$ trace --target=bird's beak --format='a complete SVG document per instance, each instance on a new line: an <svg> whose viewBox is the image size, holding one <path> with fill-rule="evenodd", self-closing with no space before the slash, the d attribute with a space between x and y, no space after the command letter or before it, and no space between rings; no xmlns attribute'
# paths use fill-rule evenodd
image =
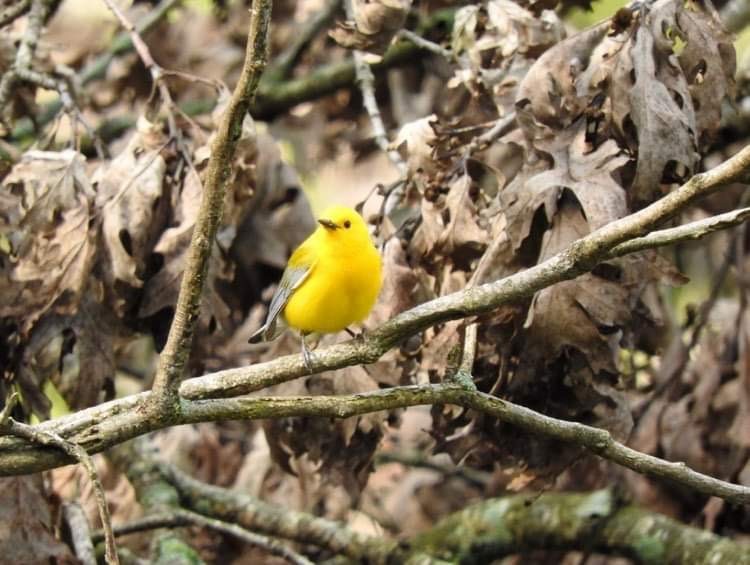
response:
<svg viewBox="0 0 750 565"><path fill-rule="evenodd" d="M325 228L329 230L335 230L339 228L339 226L331 220L327 219L318 219L318 223L322 225Z"/></svg>

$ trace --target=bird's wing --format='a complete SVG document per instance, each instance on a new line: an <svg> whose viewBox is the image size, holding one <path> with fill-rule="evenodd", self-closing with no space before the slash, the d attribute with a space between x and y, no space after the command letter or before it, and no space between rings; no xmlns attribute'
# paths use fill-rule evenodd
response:
<svg viewBox="0 0 750 565"><path fill-rule="evenodd" d="M249 342L256 342L262 339L268 340L275 337L277 318L288 302L293 293L306 279L312 271L316 262L310 248L304 245L297 248L290 258L277 288L271 300L265 324L250 338Z"/></svg>

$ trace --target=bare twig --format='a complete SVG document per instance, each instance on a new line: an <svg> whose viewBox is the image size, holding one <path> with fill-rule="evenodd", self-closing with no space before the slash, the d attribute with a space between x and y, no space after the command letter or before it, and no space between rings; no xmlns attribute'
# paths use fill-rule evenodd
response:
<svg viewBox="0 0 750 565"><path fill-rule="evenodd" d="M180 111L172 97L169 89L164 79L166 73L162 67L156 63L148 47L135 26L118 6L111 0L102 0L129 34L134 48L142 62L151 75L154 91L158 91L161 102L166 110L166 116L170 137L176 141L183 155L189 160L189 152L185 150L180 133L175 121L174 113Z"/></svg>
<svg viewBox="0 0 750 565"><path fill-rule="evenodd" d="M7 424L13 410L18 403L20 399L19 393L14 391L10 395L6 400L5 404L0 412L0 429L4 428Z"/></svg>
<svg viewBox="0 0 750 565"><path fill-rule="evenodd" d="M472 374L477 345L478 323L471 323L466 328L465 332L461 362L458 370L466 374Z"/></svg>
<svg viewBox="0 0 750 565"><path fill-rule="evenodd" d="M31 0L19 0L14 3L4 8L0 14L0 28L5 26L24 14L29 10L31 4Z"/></svg>
<svg viewBox="0 0 750 565"><path fill-rule="evenodd" d="M85 514L79 503L75 502L67 502L63 504L63 515L69 530L76 556L80 561L82 565L96 565L97 561L91 535L89 524ZM102 540L104 537L104 533L102 533Z"/></svg>
<svg viewBox="0 0 750 565"><path fill-rule="evenodd" d="M407 171L407 166L398 152L390 148L390 142L384 125L375 94L374 79L374 75L370 66L365 59L365 54L360 51L354 51L354 58L356 79L362 93L363 99L363 104L370 118L374 139L379 148L387 155L389 159L399 172L402 177L406 175Z"/></svg>
<svg viewBox="0 0 750 565"><path fill-rule="evenodd" d="M176 509L166 513L149 515L120 526L114 527L114 535L119 536L162 528L175 528L196 525L212 529L232 536L251 545L259 547L274 555L279 556L296 565L311 565L311 561L272 538L254 533L233 523L205 516L189 510L181 509ZM103 539L103 532L97 531L92 534L92 539L96 542Z"/></svg>
<svg viewBox="0 0 750 565"><path fill-rule="evenodd" d="M26 82L50 90L57 91L60 97L60 103L72 121L73 127L73 145L78 143L77 125L81 124L87 133L97 142L96 136L93 130L83 118L68 84L64 78L41 72L32 68L32 60L45 22L51 14L56 3L50 0L31 0L27 27L22 38L12 67L5 72L0 81L0 111L8 104L16 86L21 82ZM98 152L102 152L101 146L97 144L96 148Z"/></svg>
<svg viewBox="0 0 750 565"><path fill-rule="evenodd" d="M174 317L165 347L162 352L153 387L157 404L175 415L179 410L178 389L190 351L193 335L200 311L201 296L209 258L222 212L227 177L230 164L244 119L266 63L267 53L267 37L270 20L271 0L253 0L246 56L242 72L211 146L211 155L207 167L201 205L191 239L188 261L183 275Z"/></svg>
<svg viewBox="0 0 750 565"><path fill-rule="evenodd" d="M440 463L429 457L419 452L397 452L390 451L386 452L375 453L375 464L394 463L399 463L406 466L422 468L433 470L443 475L450 477L457 477L475 486L482 488L487 487L491 479L491 473L465 466Z"/></svg>
<svg viewBox="0 0 750 565"><path fill-rule="evenodd" d="M410 41L419 47L425 50L441 56L450 61L453 60L453 54L451 50L445 48L438 44L428 40L422 37L411 30L403 29L396 34L401 38Z"/></svg>
<svg viewBox="0 0 750 565"><path fill-rule="evenodd" d="M241 527L277 537L317 545L338 554L346 555L356 560L366 556L371 557L370 548L365 537L353 531L344 525L325 518L316 517L307 513L282 508L241 492L233 491L204 483L193 478L169 464L163 463L158 466L164 477L179 491L182 502L194 511L206 516L236 523ZM383 542L379 554L386 555L395 547L395 542Z"/></svg>
<svg viewBox="0 0 750 565"><path fill-rule="evenodd" d="M151 514L138 518L125 524L117 525L113 527L113 532L116 537L120 537L136 533L163 528L174 528L186 526L189 523L184 519L171 512L164 512L166 513ZM104 533L101 529L91 533L91 538L94 543L98 543L104 539Z"/></svg>
<svg viewBox="0 0 750 565"><path fill-rule="evenodd" d="M398 152L390 147L390 142L375 95L375 80L373 72L369 64L366 60L366 54L362 51L356 49L353 53L356 81L362 93L364 106L370 119L374 139L379 148L386 154L399 173L400 177L405 177L408 171L408 167ZM344 0L348 19L354 20L354 14L351 0Z"/></svg>
<svg viewBox="0 0 750 565"><path fill-rule="evenodd" d="M276 540L272 538L252 532L235 524L213 518L209 518L191 511L185 510L179 510L175 512L179 518L184 519L186 522L205 527L230 535L248 544L262 548L271 554L279 556L291 563L295 565L312 565L312 562L300 554Z"/></svg>
<svg viewBox="0 0 750 565"><path fill-rule="evenodd" d="M109 65L115 57L132 49L133 45L129 33L123 33L116 36L107 52L100 56L82 70L77 79L79 85L84 86L102 77ZM136 31L140 34L145 33L159 23L170 10L182 1L180 0L163 0L136 25ZM43 126L51 122L63 107L67 107L61 94L61 98L46 105L35 121L39 126ZM31 134L33 130L26 124L19 124L13 131L11 138L17 141Z"/></svg>
<svg viewBox="0 0 750 565"><path fill-rule="evenodd" d="M739 209L689 223L673 228L655 231L641 237L631 239L616 246L608 254L613 258L640 251L687 241L698 240L712 233L736 226L746 221L750 216L750 206Z"/></svg>
<svg viewBox="0 0 750 565"><path fill-rule="evenodd" d="M51 9L50 2L45 0L33 0L30 5L27 27L21 39L12 68L7 70L0 81L0 110L6 106L15 87L20 80L19 71L30 70L33 56L46 19Z"/></svg>
<svg viewBox="0 0 750 565"><path fill-rule="evenodd" d="M84 467L93 485L100 517L105 535L107 563L115 565L119 563L115 541L112 531L111 517L104 490L100 481L93 461L84 448L77 444L63 438L54 432L42 430L37 427L18 422L9 416L0 429L0 433L12 435L43 446L52 446L60 450Z"/></svg>

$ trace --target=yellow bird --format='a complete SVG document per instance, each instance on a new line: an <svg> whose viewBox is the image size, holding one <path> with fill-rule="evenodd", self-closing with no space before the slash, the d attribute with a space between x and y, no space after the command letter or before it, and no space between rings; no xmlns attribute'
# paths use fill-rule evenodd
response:
<svg viewBox="0 0 750 565"><path fill-rule="evenodd" d="M291 255L270 305L265 324L249 338L251 343L275 338L282 330L276 327L280 313L288 326L300 331L305 364L311 371L311 355L305 342L305 336L311 333L334 333L345 329L350 325L364 320L372 309L381 287L381 258L371 240L365 221L355 210L342 206L334 206L327 209L318 220L319 226Z"/></svg>

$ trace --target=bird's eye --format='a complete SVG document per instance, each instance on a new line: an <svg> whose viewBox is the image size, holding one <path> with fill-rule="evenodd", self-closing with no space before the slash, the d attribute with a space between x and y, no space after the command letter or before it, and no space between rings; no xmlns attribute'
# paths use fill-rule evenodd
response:
<svg viewBox="0 0 750 565"><path fill-rule="evenodd" d="M349 229L351 226L351 222L349 220L345 220L343 224L346 229Z"/></svg>

